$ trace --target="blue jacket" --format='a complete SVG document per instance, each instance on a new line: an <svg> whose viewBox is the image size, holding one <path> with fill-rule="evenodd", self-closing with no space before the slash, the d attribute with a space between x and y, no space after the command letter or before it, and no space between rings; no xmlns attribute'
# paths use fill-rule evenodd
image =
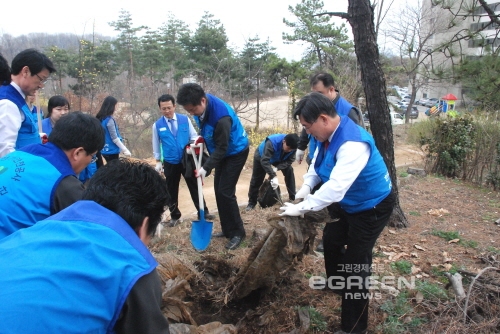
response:
<svg viewBox="0 0 500 334"><path fill-rule="evenodd" d="M189 144L189 118L185 115L177 114L177 132L176 136L173 135L168 126L165 117L162 117L155 123L157 132L161 143L163 155L163 160L171 164L177 164L181 163L185 147Z"/></svg>
<svg viewBox="0 0 500 334"><path fill-rule="evenodd" d="M1 239L20 229L32 226L36 222L46 218L54 211L53 207L55 192L62 179L70 175L75 175L67 156L60 148L50 143L30 145L9 154L0 159L0 239Z"/></svg>
<svg viewBox="0 0 500 334"><path fill-rule="evenodd" d="M0 293L0 319L1 327L11 333L113 333L116 321L132 288L141 277L152 272L158 264L150 252L127 222L113 212L91 201L79 201L49 218L39 222L29 229L23 229L0 241L0 272L0 285L3 289Z"/></svg>
<svg viewBox="0 0 500 334"><path fill-rule="evenodd" d="M25 100L19 92L11 85L4 86L0 86L0 100L6 99L16 104L20 111L25 116L25 120L23 121L19 130L15 148L18 149L31 144L41 143L38 127L37 120L29 108Z"/></svg>
<svg viewBox="0 0 500 334"><path fill-rule="evenodd" d="M317 174L321 179L323 183L327 182L330 178L332 170L336 164L336 154L340 146L347 141L366 142L370 147L371 153L367 164L346 193L344 197L340 202L341 207L349 213L355 213L367 210L375 206L388 196L391 191L392 185L390 177L387 168L383 159L375 145L373 138L370 134L347 117L341 117L341 121L326 152L323 145L319 145L319 150L314 167Z"/></svg>
<svg viewBox="0 0 500 334"><path fill-rule="evenodd" d="M42 120L42 132L46 134L47 134L47 137L51 133L53 128L52 125L50 117Z"/></svg>
<svg viewBox="0 0 500 334"><path fill-rule="evenodd" d="M101 151L102 154L106 155L119 154L120 150L118 146L114 143L113 142L107 127L107 124L111 118L113 117L109 116L108 117L101 121L101 126L102 125L105 131L105 144L102 150ZM117 125L115 120L115 127L118 138L122 141L122 139Z"/></svg>
<svg viewBox="0 0 500 334"><path fill-rule="evenodd" d="M282 142L286 135L284 134L275 134L269 136L260 144L258 148L260 156L262 156L264 151L264 147L267 140L270 140L272 144L274 149L274 153L270 160L270 164L272 164L279 161L285 161L290 155L295 154L296 150L292 150L292 151L284 155L282 159L280 159L281 155L283 151L283 147Z"/></svg>
<svg viewBox="0 0 500 334"><path fill-rule="evenodd" d="M213 137L213 133L218 121L223 117L228 116L232 117L232 126L228 148L225 156L231 156L240 153L248 147L248 139L247 134L235 112L226 102L210 94L206 94L207 100L207 104L205 114L206 119L201 123L199 117L195 116L194 118L198 126L201 130L201 135L205 140L209 153L212 153L215 149L215 143Z"/></svg>

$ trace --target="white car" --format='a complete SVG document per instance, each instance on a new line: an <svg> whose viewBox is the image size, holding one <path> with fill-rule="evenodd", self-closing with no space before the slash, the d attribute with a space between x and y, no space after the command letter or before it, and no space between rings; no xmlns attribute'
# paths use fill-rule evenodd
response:
<svg viewBox="0 0 500 334"><path fill-rule="evenodd" d="M394 112L391 111L390 114L391 120L391 124L394 125L400 125L404 124L404 119L402 115L400 113Z"/></svg>

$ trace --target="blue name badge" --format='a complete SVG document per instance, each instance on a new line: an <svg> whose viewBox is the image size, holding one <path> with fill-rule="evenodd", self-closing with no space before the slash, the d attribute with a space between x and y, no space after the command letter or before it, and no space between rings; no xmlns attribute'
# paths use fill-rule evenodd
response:
<svg viewBox="0 0 500 334"><path fill-rule="evenodd" d="M166 127L162 127L158 130L161 131L166 131L167 128Z"/></svg>

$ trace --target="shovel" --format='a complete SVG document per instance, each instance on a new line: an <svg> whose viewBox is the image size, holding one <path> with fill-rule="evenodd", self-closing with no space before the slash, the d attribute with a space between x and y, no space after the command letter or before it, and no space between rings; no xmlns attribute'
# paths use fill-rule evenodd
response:
<svg viewBox="0 0 500 334"><path fill-rule="evenodd" d="M197 182L199 202L199 220L195 221L192 221L190 237L191 242L196 251L200 252L205 250L209 246L211 239L213 227L213 222L209 222L205 221L204 204L202 188L202 181L201 177L197 177ZM191 144L190 146L191 154L193 157L195 164L196 170L200 170L202 163L203 147L203 143L199 143L197 144ZM195 152L195 148L199 148L199 152L198 157Z"/></svg>

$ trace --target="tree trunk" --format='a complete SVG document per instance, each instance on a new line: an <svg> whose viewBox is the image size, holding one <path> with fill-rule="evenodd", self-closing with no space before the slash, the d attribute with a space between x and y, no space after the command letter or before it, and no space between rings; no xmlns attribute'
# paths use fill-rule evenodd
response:
<svg viewBox="0 0 500 334"><path fill-rule="evenodd" d="M376 40L374 25L374 17L373 8L370 4L370 0L349 0L348 11L348 20L352 28L355 46L355 52L360 66L362 82L366 97L366 103L373 135L376 145L380 152L386 164L390 174L392 182L393 190L396 196L396 202L393 213L390 220L389 225L395 227L408 227L408 222L400 206L399 199L399 194L397 184L397 175L395 166L393 134L386 93L386 86L384 74L380 63L378 47Z"/></svg>

